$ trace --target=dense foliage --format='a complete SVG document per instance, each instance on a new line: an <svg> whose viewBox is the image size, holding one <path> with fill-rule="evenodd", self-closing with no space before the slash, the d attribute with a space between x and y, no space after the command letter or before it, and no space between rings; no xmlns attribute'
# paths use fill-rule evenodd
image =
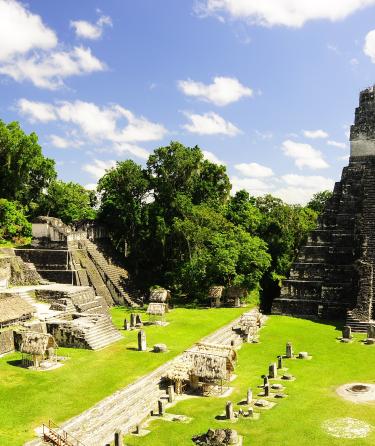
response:
<svg viewBox="0 0 375 446"><path fill-rule="evenodd" d="M0 199L0 243L8 242L21 243L27 238L31 236L31 225L25 217L23 208L16 202L9 201L5 199Z"/></svg>
<svg viewBox="0 0 375 446"><path fill-rule="evenodd" d="M329 200L332 196L334 194L330 191L326 190L325 191L319 192L313 195L312 199L311 199L307 205L311 210L312 208L315 212L319 213L323 212L324 209Z"/></svg>
<svg viewBox="0 0 375 446"><path fill-rule="evenodd" d="M34 132L27 136L20 127L18 122L14 122L7 124L0 120L0 198L5 198L12 201L17 201L24 205L32 209L34 205L38 202L44 190L56 176L53 160L44 157L38 142L38 137Z"/></svg>
<svg viewBox="0 0 375 446"><path fill-rule="evenodd" d="M95 201L95 194L93 191L89 191L79 184L71 182L67 183L57 180L53 180L49 186L45 194L41 196L37 210L40 215L45 215L60 218L64 223L69 224L79 221L88 219L91 220L95 219L96 213L93 208Z"/></svg>
<svg viewBox="0 0 375 446"><path fill-rule="evenodd" d="M98 189L101 197L100 218L110 226L112 237L117 247L124 252L129 266L141 277L144 284L149 285L157 283L189 296L204 297L210 285L236 285L245 287L250 291L262 287L273 295L277 292L280 279L287 274L299 246L316 223L317 213L309 208L288 205L271 196L260 198L251 197L246 191L241 191L231 198L229 193L231 187L225 167L204 160L201 150L197 147L190 148L173 141L169 146L157 149L150 157L145 169L131 161L119 162L115 168L108 171L99 182Z"/></svg>

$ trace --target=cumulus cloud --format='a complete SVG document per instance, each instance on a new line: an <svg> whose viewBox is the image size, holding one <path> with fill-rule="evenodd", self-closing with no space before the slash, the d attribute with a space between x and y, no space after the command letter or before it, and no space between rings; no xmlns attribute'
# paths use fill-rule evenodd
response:
<svg viewBox="0 0 375 446"><path fill-rule="evenodd" d="M205 159L211 162L212 163L220 165L225 165L226 163L218 158L213 152L204 150L202 152Z"/></svg>
<svg viewBox="0 0 375 446"><path fill-rule="evenodd" d="M319 130L304 130L303 133L305 137L312 139L323 139L328 137L329 136L327 132L321 129L317 129Z"/></svg>
<svg viewBox="0 0 375 446"><path fill-rule="evenodd" d="M327 163L323 158L323 156L321 152L315 149L309 144L300 143L289 140L285 140L282 145L282 149L285 155L289 157L294 159L295 165L300 168L307 167L314 169L321 169L329 167Z"/></svg>
<svg viewBox="0 0 375 446"><path fill-rule="evenodd" d="M235 125L228 121L227 121L219 115L213 112L208 112L202 115L190 113L186 112L185 115L191 122L182 126L189 132L204 135L213 135L218 134L230 136L235 136L242 132Z"/></svg>
<svg viewBox="0 0 375 446"><path fill-rule="evenodd" d="M21 4L12 0L0 0L0 61L7 60L16 55L26 53L31 50L36 49L49 50L57 45L57 38L55 32L44 24L40 16L30 12Z"/></svg>
<svg viewBox="0 0 375 446"><path fill-rule="evenodd" d="M72 124L75 130L79 130L80 136L85 136L87 141L95 143L111 142L111 150L120 153L128 152L138 157L145 159L150 153L135 144L139 142L154 141L162 139L168 131L162 124L152 122L141 116L136 116L130 111L117 104L101 107L93 103L78 100L73 102L63 101L52 103L35 102L24 99L20 99L17 104L18 111L32 122L40 122L57 121ZM55 135L53 141L62 147L65 143L61 137ZM83 145L82 141L78 142Z"/></svg>
<svg viewBox="0 0 375 446"><path fill-rule="evenodd" d="M40 16L32 13L22 4L14 0L0 0L0 74L7 76L18 82L30 81L39 88L56 89L64 85L64 79L71 76L87 74L105 69L105 64L93 55L90 49L78 46L73 48L57 49L59 43L55 32L44 24ZM59 48L64 46L60 43Z"/></svg>
<svg viewBox="0 0 375 446"><path fill-rule="evenodd" d="M94 24L84 20L71 21L70 25L74 30L77 37L82 38L94 40L99 39L102 35L104 26L112 26L112 21L110 17L102 15Z"/></svg>
<svg viewBox="0 0 375 446"><path fill-rule="evenodd" d="M316 193L325 190L333 190L334 182L332 179L321 176L307 176L292 174L289 174L279 177L274 176L264 180L257 178L243 178L235 176L230 179L233 185L232 192L233 194L239 190L244 189L248 191L251 196L261 196L270 193L288 203L305 205L312 197Z"/></svg>
<svg viewBox="0 0 375 446"><path fill-rule="evenodd" d="M328 142L327 140L327 144L331 146L343 149L345 149L347 148L347 144L343 142L338 142L333 140L329 140Z"/></svg>
<svg viewBox="0 0 375 446"><path fill-rule="evenodd" d="M270 193L274 189L274 185L268 181L266 182L257 178L243 178L236 176L231 176L232 190L233 194L243 189L247 190L252 196L261 196Z"/></svg>
<svg viewBox="0 0 375 446"><path fill-rule="evenodd" d="M32 123L39 121L45 123L51 121L53 121L57 119L54 106L51 104L41 102L31 101L24 99L20 99L17 103L17 107L19 112L23 115L27 116Z"/></svg>
<svg viewBox="0 0 375 446"><path fill-rule="evenodd" d="M236 19L243 20L251 24L255 24L265 26L273 26L278 25L290 27L302 27L307 21L325 19L332 21L342 20L356 11L368 6L375 4L375 0L280 0L269 0L265 1L255 0L198 0L196 6L196 11L200 16L214 15L223 21L227 15L231 19Z"/></svg>
<svg viewBox="0 0 375 446"><path fill-rule="evenodd" d="M261 165L257 163L253 162L254 163L242 163L234 165L235 169L237 170L243 175L247 177L258 178L264 178L273 176L274 174L271 168Z"/></svg>
<svg viewBox="0 0 375 446"><path fill-rule="evenodd" d="M81 141L71 137L68 137L70 138L58 136L60 135L51 134L49 137L50 142L54 147L63 149L68 148L75 148L80 147L84 144L83 141Z"/></svg>
<svg viewBox="0 0 375 446"><path fill-rule="evenodd" d="M206 102L210 102L218 106L224 106L237 101L244 97L250 97L254 94L252 89L241 84L238 79L230 77L214 77L213 82L207 85L203 83L191 80L182 80L178 81L178 87L185 95L195 97Z"/></svg>
<svg viewBox="0 0 375 446"><path fill-rule="evenodd" d="M10 77L17 82L30 81L37 87L54 90L63 86L65 78L75 75L82 75L104 70L105 66L100 60L93 56L89 48L80 47L76 47L68 51L58 51L50 53L38 53L30 56L17 58L4 63L0 65L0 73Z"/></svg>
<svg viewBox="0 0 375 446"><path fill-rule="evenodd" d="M375 30L372 30L366 35L365 42L363 50L365 54L366 55L370 58L372 63L375 63Z"/></svg>
<svg viewBox="0 0 375 446"><path fill-rule="evenodd" d="M98 180L106 173L106 171L116 166L116 161L114 160L103 160L95 159L90 163L85 164L82 166L82 170L88 173L93 177Z"/></svg>
<svg viewBox="0 0 375 446"><path fill-rule="evenodd" d="M91 183L84 185L84 188L87 190L92 191L96 191L97 185L96 183Z"/></svg>
<svg viewBox="0 0 375 446"><path fill-rule="evenodd" d="M274 195L291 204L306 204L312 197L316 193L325 190L332 190L334 186L334 182L332 179L320 176L305 176L293 174L288 174L281 177L281 179L285 185L282 186L274 191Z"/></svg>

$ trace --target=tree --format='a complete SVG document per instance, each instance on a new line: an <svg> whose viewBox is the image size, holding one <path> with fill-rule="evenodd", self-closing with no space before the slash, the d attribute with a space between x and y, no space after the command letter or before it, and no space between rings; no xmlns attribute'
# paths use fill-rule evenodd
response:
<svg viewBox="0 0 375 446"><path fill-rule="evenodd" d="M24 211L22 207L19 203L9 201L5 199L0 199L0 242L10 241L16 243L21 242L26 238L31 236L31 224L27 220L24 214Z"/></svg>
<svg viewBox="0 0 375 446"><path fill-rule="evenodd" d="M262 298L262 303L265 310L269 311L273 300L280 292L281 280L287 276L293 262L297 256L299 247L306 241L308 233L316 227L317 221L317 213L313 210L309 208L296 205L288 205L281 200L270 195L262 197L256 198L255 202L262 215L261 222L258 231L258 235L267 243L269 252L271 254L272 260L270 267L261 280L261 285L263 289Z"/></svg>
<svg viewBox="0 0 375 446"><path fill-rule="evenodd" d="M313 195L312 199L311 199L307 205L307 207L313 210L319 214L321 214L329 201L333 195L332 191L326 190L325 191L319 192Z"/></svg>
<svg viewBox="0 0 375 446"><path fill-rule="evenodd" d="M0 120L0 197L13 201L17 201L26 206L32 209L34 203L38 202L44 190L56 176L53 160L44 157L38 142L37 134L33 133L26 135L17 121L7 124Z"/></svg>
<svg viewBox="0 0 375 446"><path fill-rule="evenodd" d="M143 219L145 203L151 195L149 180L146 173L141 167L131 160L118 162L115 168L111 169L99 180L98 187L98 191L101 196L100 201L101 201L99 213L100 219L107 222L108 226L117 245L125 246L125 244L136 252L136 245L138 245L142 236L142 230L146 223Z"/></svg>
<svg viewBox="0 0 375 446"><path fill-rule="evenodd" d="M50 215L61 219L64 223L69 224L83 220L94 220L97 214L93 208L95 193L86 189L79 184L71 182L66 183L58 180L54 180L50 184L46 192L40 200L40 204L38 208L38 213L44 215Z"/></svg>

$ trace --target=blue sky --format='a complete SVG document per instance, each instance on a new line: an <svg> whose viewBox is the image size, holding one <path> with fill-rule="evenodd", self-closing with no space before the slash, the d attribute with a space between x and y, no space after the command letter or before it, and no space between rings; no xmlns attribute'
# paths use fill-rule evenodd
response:
<svg viewBox="0 0 375 446"><path fill-rule="evenodd" d="M157 0L66 0L62 1L34 0L24 3L13 0L0 0L0 118L7 122L18 119L26 132L36 131L46 156L55 158L60 178L92 187L100 176L118 160L129 158L143 164L153 149L177 139L186 145L199 145L209 159L226 164L235 189L245 188L255 195L271 193L293 203L304 203L317 191L331 188L340 177L342 167L347 164L349 151L348 132L358 100L359 91L375 83L375 0L201 0L195 1Z"/></svg>

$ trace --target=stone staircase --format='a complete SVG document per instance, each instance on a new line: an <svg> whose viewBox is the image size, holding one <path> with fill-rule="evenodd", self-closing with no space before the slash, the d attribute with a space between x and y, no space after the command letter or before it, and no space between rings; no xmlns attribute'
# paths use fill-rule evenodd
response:
<svg viewBox="0 0 375 446"><path fill-rule="evenodd" d="M85 338L90 348L94 350L98 350L103 348L119 340L124 339L114 326L109 318L105 316L101 316L95 324L88 328L84 330L85 334Z"/></svg>
<svg viewBox="0 0 375 446"><path fill-rule="evenodd" d="M110 292L107 286L94 263L84 250L77 249L73 249L69 252L71 252L72 259L76 266L78 265L85 270L87 280L91 286L95 289L96 294L101 296L104 298L108 305L113 305L114 301ZM78 272L78 278L80 279L81 275ZM81 282L80 285L84 285Z"/></svg>
<svg viewBox="0 0 375 446"><path fill-rule="evenodd" d="M367 330L369 325L371 321L366 322L358 319L352 316L352 312L350 310L347 312L346 325L350 326L353 332L363 333L367 333Z"/></svg>
<svg viewBox="0 0 375 446"><path fill-rule="evenodd" d="M99 246L88 240L80 241L80 246L85 249L96 267L104 278L109 281L112 286L114 293L117 294L117 298L111 294L117 304L124 304L132 307L136 307L143 303L143 298L141 294L130 280L127 271L114 263L112 258L107 253L103 254L104 248Z"/></svg>
<svg viewBox="0 0 375 446"><path fill-rule="evenodd" d="M111 443L115 431L120 429L123 434L131 431L149 415L151 410L156 410L158 399L167 399L166 389L163 387L162 378L170 368L173 362L182 359L182 354L176 358L164 364L149 374L104 399L88 410L66 422L61 427L86 445L95 446L100 446ZM231 345L232 340L238 347L242 342L241 336L233 331L233 327L239 325L240 317L234 321L202 339L201 342L225 345ZM40 439L27 443L27 446L42 446Z"/></svg>

